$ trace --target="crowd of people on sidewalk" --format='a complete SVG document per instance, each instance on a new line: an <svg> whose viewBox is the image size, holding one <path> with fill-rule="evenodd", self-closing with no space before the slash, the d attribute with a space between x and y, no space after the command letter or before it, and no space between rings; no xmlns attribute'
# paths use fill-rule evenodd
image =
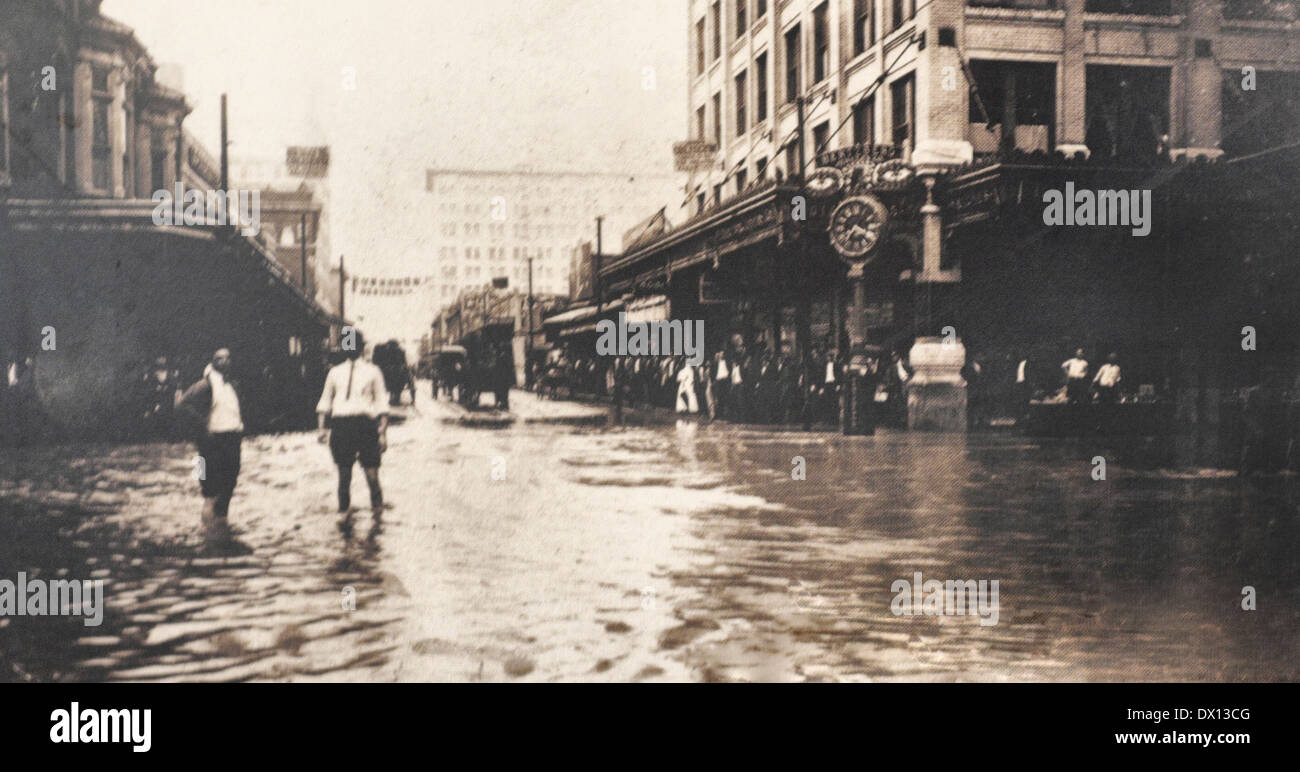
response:
<svg viewBox="0 0 1300 772"><path fill-rule="evenodd" d="M636 356L559 358L538 375L539 389L554 396L563 387L572 395L586 395L610 400L627 407L658 407L735 423L814 425L840 424L848 358L836 348L818 348L803 358L775 353L760 345L748 352L740 345L715 352L696 365L684 356ZM879 354L868 358L867 367L880 424L902 427L906 420L904 385L911 375L899 351L886 358Z"/></svg>

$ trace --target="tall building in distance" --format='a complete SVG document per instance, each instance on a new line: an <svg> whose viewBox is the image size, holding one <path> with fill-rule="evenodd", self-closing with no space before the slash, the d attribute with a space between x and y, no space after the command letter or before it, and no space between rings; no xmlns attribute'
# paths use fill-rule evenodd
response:
<svg viewBox="0 0 1300 772"><path fill-rule="evenodd" d="M1300 53L1295 32L1300 4L1293 0L806 0L690 0L687 112L691 138L718 146L712 164L695 172L689 185L692 214L712 207L780 170L785 178L814 169L818 153L855 146L894 146L915 164L956 164L1000 150L1080 152L1123 161L1161 152L1213 157L1248 153L1296 140L1300 106ZM799 143L799 96L804 98L802 154Z"/></svg>
<svg viewBox="0 0 1300 772"><path fill-rule="evenodd" d="M528 292L529 258L533 258L533 291L537 294L568 295L572 246L580 240L595 240L596 218L602 216L602 252L618 253L624 233L653 212L668 204L667 217L674 218L683 195L680 181L674 174L547 172L522 169L490 171L446 168L427 170L426 190L431 200L434 287L432 293L434 312L455 301L461 290L481 286L504 276L509 288Z"/></svg>

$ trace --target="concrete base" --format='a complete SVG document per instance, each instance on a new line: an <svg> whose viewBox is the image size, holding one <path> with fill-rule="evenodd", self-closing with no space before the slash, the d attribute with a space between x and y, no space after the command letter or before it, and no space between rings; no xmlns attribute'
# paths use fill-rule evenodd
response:
<svg viewBox="0 0 1300 772"><path fill-rule="evenodd" d="M907 385L908 429L920 431L963 432L967 430L967 403L966 384L960 373L965 361L965 348L960 341L934 337L917 339L909 354L909 363L913 374Z"/></svg>

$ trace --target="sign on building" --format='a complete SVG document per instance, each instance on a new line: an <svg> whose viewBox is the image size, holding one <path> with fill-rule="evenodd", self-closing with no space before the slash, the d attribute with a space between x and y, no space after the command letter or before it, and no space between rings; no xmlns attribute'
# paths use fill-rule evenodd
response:
<svg viewBox="0 0 1300 772"><path fill-rule="evenodd" d="M286 163L288 173L293 176L308 177L323 177L327 175L329 164L329 146L291 146L287 148Z"/></svg>
<svg viewBox="0 0 1300 772"><path fill-rule="evenodd" d="M675 170L685 172L693 172L709 168L713 163L718 148L715 144L701 140L688 140L674 143L673 148L675 164Z"/></svg>

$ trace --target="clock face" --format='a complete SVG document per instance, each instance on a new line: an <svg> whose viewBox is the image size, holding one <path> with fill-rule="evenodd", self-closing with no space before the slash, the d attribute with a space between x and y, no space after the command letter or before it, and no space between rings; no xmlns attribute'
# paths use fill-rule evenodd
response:
<svg viewBox="0 0 1300 772"><path fill-rule="evenodd" d="M854 260L860 259L875 249L879 243L888 219L888 211L879 200L872 196L861 196L847 199L839 204L830 217L829 232L831 243L842 256Z"/></svg>

